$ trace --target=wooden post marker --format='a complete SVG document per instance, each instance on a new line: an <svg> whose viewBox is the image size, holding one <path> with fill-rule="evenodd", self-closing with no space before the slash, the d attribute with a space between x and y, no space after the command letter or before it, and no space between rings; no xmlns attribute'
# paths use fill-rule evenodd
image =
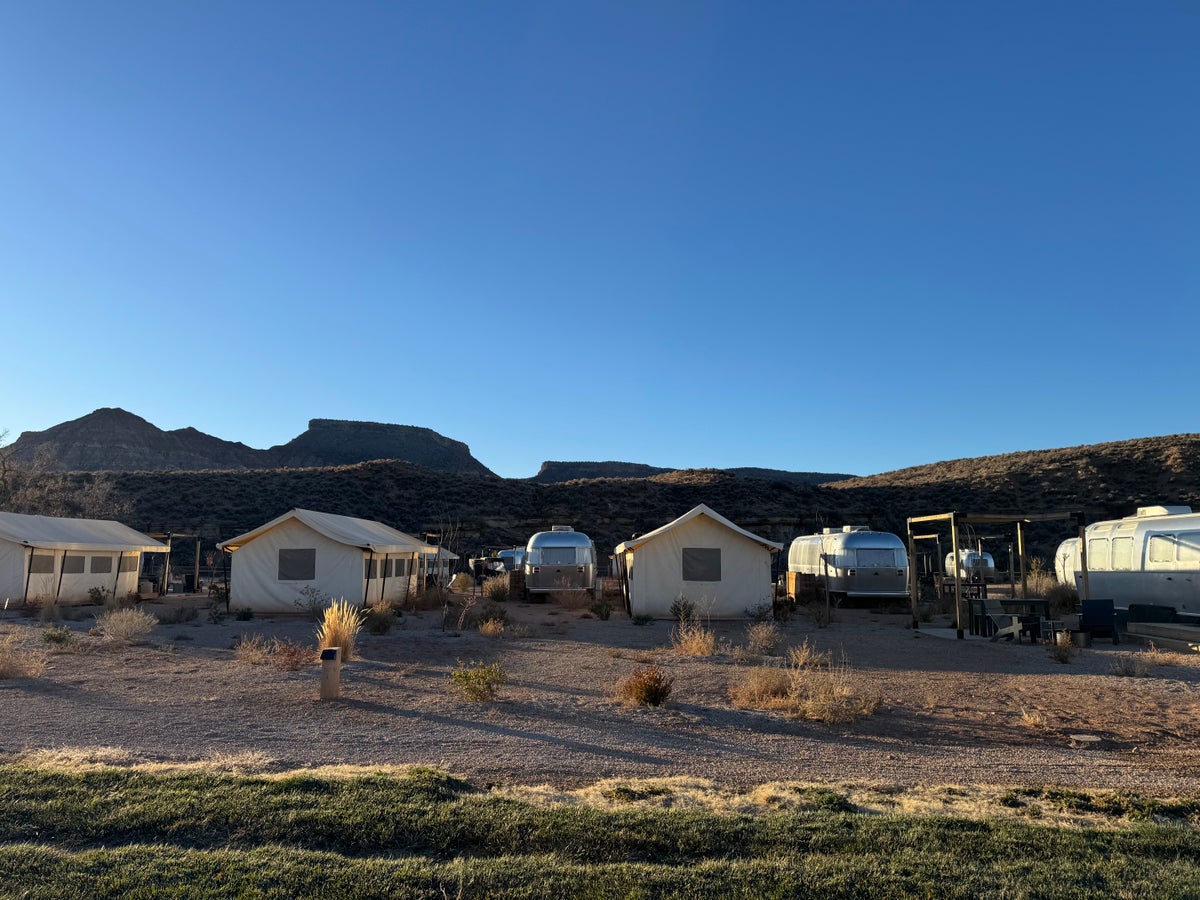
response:
<svg viewBox="0 0 1200 900"><path fill-rule="evenodd" d="M321 661L320 699L338 699L340 691L341 647L322 649L320 657Z"/></svg>

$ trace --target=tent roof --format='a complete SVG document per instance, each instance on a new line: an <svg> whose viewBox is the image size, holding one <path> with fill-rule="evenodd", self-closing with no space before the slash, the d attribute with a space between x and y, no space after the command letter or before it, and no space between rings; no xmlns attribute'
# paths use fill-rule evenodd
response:
<svg viewBox="0 0 1200 900"><path fill-rule="evenodd" d="M423 556L436 556L440 559L445 560L458 560L460 557L442 546L437 549L436 555L431 551L435 548L429 547L422 551Z"/></svg>
<svg viewBox="0 0 1200 900"><path fill-rule="evenodd" d="M74 519L4 512L0 512L0 539L40 549L118 552L169 552L167 546L127 526L113 520Z"/></svg>
<svg viewBox="0 0 1200 900"><path fill-rule="evenodd" d="M739 527L704 504L700 504L675 520L638 537L621 543L615 549L618 553L633 550L651 541L672 529L682 525L699 516L704 516L736 533L762 545L774 552L782 549L782 544L770 541Z"/></svg>
<svg viewBox="0 0 1200 900"><path fill-rule="evenodd" d="M218 544L218 548L234 551L270 530L288 520L295 519L332 541L377 553L412 553L431 554L436 552L437 548L427 545L413 537L376 521L296 508L246 533Z"/></svg>

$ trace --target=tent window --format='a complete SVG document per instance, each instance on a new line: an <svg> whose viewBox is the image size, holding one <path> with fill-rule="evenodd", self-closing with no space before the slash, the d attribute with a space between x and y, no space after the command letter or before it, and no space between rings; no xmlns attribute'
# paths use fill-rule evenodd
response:
<svg viewBox="0 0 1200 900"><path fill-rule="evenodd" d="M119 568L119 572L129 572L138 570L139 554L126 554L121 557Z"/></svg>
<svg viewBox="0 0 1200 900"><path fill-rule="evenodd" d="M394 575L398 577L409 575L409 559L405 558L395 560Z"/></svg>
<svg viewBox="0 0 1200 900"><path fill-rule="evenodd" d="M378 568L379 560L371 558L372 559L364 559L364 578L369 580L378 578Z"/></svg>
<svg viewBox="0 0 1200 900"><path fill-rule="evenodd" d="M66 555L63 564L63 574L83 574L85 570L85 557L81 555Z"/></svg>
<svg viewBox="0 0 1200 900"><path fill-rule="evenodd" d="M390 559L385 559L382 564L382 577L387 578L393 577L393 565L394 561Z"/></svg>
<svg viewBox="0 0 1200 900"><path fill-rule="evenodd" d="M108 574L112 572L113 560L111 556L92 556L90 563L90 570L92 574Z"/></svg>
<svg viewBox="0 0 1200 900"><path fill-rule="evenodd" d="M34 553L30 565L30 570L31 574L54 574L54 558L53 554L44 554Z"/></svg>
<svg viewBox="0 0 1200 900"><path fill-rule="evenodd" d="M279 549L278 554L278 581L310 581L315 579L316 549Z"/></svg>
<svg viewBox="0 0 1200 900"><path fill-rule="evenodd" d="M1112 556L1111 563L1113 571L1128 571L1132 569L1133 537L1119 537L1112 540Z"/></svg>
<svg viewBox="0 0 1200 900"><path fill-rule="evenodd" d="M707 582L721 582L721 550L717 548L682 548L682 579L686 581Z"/></svg>

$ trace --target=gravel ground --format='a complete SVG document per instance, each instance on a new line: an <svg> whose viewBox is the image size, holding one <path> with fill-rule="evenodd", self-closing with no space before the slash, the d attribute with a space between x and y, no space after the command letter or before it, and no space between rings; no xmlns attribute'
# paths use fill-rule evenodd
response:
<svg viewBox="0 0 1200 900"><path fill-rule="evenodd" d="M1178 657L1141 678L1119 677L1111 671L1117 656L1138 649L1104 644L1083 651L1069 664L1057 663L1039 646L955 639L953 630L933 625L910 631L907 617L847 609L826 629L803 619L782 625L783 647L808 642L845 660L855 689L880 701L877 713L835 727L775 712L736 708L729 702L728 685L746 676L749 667L731 648L745 644L745 623L713 623L725 649L710 657L684 657L670 650L670 622L636 626L619 613L606 622L554 606L509 603L510 616L528 635L486 638L477 631L443 632L440 611L404 615L388 635L360 635L359 656L343 667L341 700L318 701L318 667L295 672L237 661L232 646L246 633L312 643L313 623L284 617L210 623L203 608L196 621L157 627L144 644L111 649L87 634L94 619L63 622L77 637L64 651L42 642L42 624L11 611L0 614L0 636L14 633L23 653L50 653L40 677L0 679L0 756L9 760L36 748L117 747L146 760L197 760L220 754L261 753L277 769L334 764L373 765L416 763L444 766L481 784L579 786L610 777L694 776L739 789L775 780L902 785L996 784L1124 788L1161 796L1200 796L1200 658ZM648 661L660 664L676 679L671 699L663 708L626 708L611 698L617 681ZM458 661L500 662L509 678L495 703L466 703L446 680Z"/></svg>

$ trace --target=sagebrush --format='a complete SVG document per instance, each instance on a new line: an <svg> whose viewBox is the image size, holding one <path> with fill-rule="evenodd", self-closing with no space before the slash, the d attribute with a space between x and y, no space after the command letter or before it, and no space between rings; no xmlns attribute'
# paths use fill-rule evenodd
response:
<svg viewBox="0 0 1200 900"><path fill-rule="evenodd" d="M667 674L659 665L650 665L636 669L629 675L619 681L615 691L615 698L628 705L659 706L669 698L675 678Z"/></svg>

